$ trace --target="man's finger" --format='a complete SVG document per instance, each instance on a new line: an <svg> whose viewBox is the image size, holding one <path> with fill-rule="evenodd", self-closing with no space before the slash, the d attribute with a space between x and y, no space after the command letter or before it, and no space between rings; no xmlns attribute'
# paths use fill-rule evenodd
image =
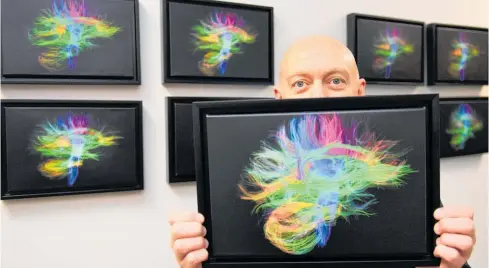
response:
<svg viewBox="0 0 489 268"><path fill-rule="evenodd" d="M196 251L202 249L206 249L208 246L208 241L203 237L195 237L191 238L181 239L175 241L173 246L173 250L179 262L183 260L186 256L188 254L193 251Z"/></svg>
<svg viewBox="0 0 489 268"><path fill-rule="evenodd" d="M202 237L206 235L206 228L199 223L195 222L177 222L171 226L172 240L175 241L179 239L197 237Z"/></svg>
<svg viewBox="0 0 489 268"><path fill-rule="evenodd" d="M183 260L180 264L182 268L200 268L202 262L206 261L208 257L208 253L206 249L201 249L199 250L190 252Z"/></svg>
<svg viewBox="0 0 489 268"><path fill-rule="evenodd" d="M473 240L475 237L475 229L474 222L467 218L442 218L439 222L435 224L434 230L436 234L440 235L444 233L458 234L471 236Z"/></svg>
<svg viewBox="0 0 489 268"><path fill-rule="evenodd" d="M442 245L456 249L460 251L464 257L468 257L467 256L465 256L470 254L474 244L473 240L470 236L457 234L453 234L445 233L440 236L437 240L437 245Z"/></svg>
<svg viewBox="0 0 489 268"><path fill-rule="evenodd" d="M440 264L440 268L455 268L462 267L465 262L464 258L463 257L458 250L455 249L444 245L439 245L435 247L434 254L437 257L441 258L442 260Z"/></svg>
<svg viewBox="0 0 489 268"><path fill-rule="evenodd" d="M470 208L461 206L456 206L458 207L448 207L438 208L434 213L434 218L438 220L440 220L443 218L466 218L473 219L474 215L474 211Z"/></svg>
<svg viewBox="0 0 489 268"><path fill-rule="evenodd" d="M202 214L198 213L184 213L180 212L178 213L174 213L170 214L168 221L170 225L172 225L177 222L197 222L202 224L204 221L204 217Z"/></svg>

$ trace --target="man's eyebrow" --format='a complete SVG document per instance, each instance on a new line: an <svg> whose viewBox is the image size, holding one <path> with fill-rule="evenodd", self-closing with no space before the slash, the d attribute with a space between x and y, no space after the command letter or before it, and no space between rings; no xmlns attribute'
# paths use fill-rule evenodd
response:
<svg viewBox="0 0 489 268"><path fill-rule="evenodd" d="M325 73L326 76L336 73L340 73L347 76L351 76L350 75L347 68L340 67L337 67L333 68L329 70Z"/></svg>
<svg viewBox="0 0 489 268"><path fill-rule="evenodd" d="M294 73L293 73L287 76L286 79L289 83L290 82L289 80L295 77L311 77L311 75L306 72L296 72Z"/></svg>

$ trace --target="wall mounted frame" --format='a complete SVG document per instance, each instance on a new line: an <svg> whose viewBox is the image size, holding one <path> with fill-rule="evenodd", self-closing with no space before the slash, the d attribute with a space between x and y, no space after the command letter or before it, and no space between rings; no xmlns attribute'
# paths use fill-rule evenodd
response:
<svg viewBox="0 0 489 268"><path fill-rule="evenodd" d="M488 85L488 28L470 27L466 26L442 24L433 23L427 26L427 63L428 85L435 85L440 84L451 85Z"/></svg>
<svg viewBox="0 0 489 268"><path fill-rule="evenodd" d="M439 95L427 95L374 96L331 99L277 100L249 100L193 103L194 130L198 209L206 218L205 225L207 232L209 259L203 264L204 268L258 267L277 268L305 267L356 268L374 268L438 266L441 261L433 256L435 241L433 211L440 206L439 183ZM373 115L363 121L383 130L381 135L394 140L403 140L404 145L399 144L398 150L403 150L408 143L413 145L405 160L397 163L409 163L420 172L406 180L407 184L395 189L389 197L383 196L376 209L379 214L355 225L356 218L343 225L339 221L316 240L309 240L307 250L295 252L300 248L288 247L294 241L303 241L305 233L311 234L302 221L307 221L308 206L303 201L325 191L314 178L329 162L324 162L313 172L314 162L310 162L302 169L295 163L300 159L309 159L331 150L332 155L350 155L347 151L332 152L339 139L353 146L355 138L337 137L334 130L322 124L327 121L337 128L350 118L352 123L369 114ZM301 158L292 152L304 152L296 147L311 149L312 144L321 144L319 137L332 140L318 148L322 153L315 154L306 150L307 157ZM407 229L399 225L399 218L393 215L394 211L407 211L420 214L400 217L412 217ZM404 129L412 128L407 121L417 124L417 133L405 134ZM253 181L259 181L260 187L254 187L246 194L242 187L253 186ZM300 210L287 210L289 201L301 206ZM360 230L353 245L349 236L354 230ZM304 200L300 198L300 189L310 189ZM382 201L389 212L381 216L380 208ZM315 181L314 187L301 187L310 180ZM410 200L409 207L401 208L397 205L407 204L402 197ZM279 149L273 152L273 148L288 148L290 155ZM301 121L302 116L316 118L311 121ZM406 240L412 238L418 239L415 246ZM311 250L309 241L317 241L316 247ZM392 113L404 118L394 122ZM275 194L285 193L288 198L280 199ZM316 121L321 115L329 119L325 121ZM289 143L284 137L300 139ZM325 198L324 202L336 202L334 198ZM312 127L315 131L304 131L305 126ZM263 207L263 215L253 215ZM265 137L278 141L272 144ZM413 221L422 224L414 228ZM390 223L386 222L393 217L397 219ZM298 212L303 212L304 217L299 217ZM279 233L286 235L282 241ZM377 246L371 241L380 241ZM391 245L386 250L385 242ZM368 223L377 216L378 220ZM278 236L268 235L277 232Z"/></svg>
<svg viewBox="0 0 489 268"><path fill-rule="evenodd" d="M418 85L424 83L424 32L425 24L423 22L392 18L353 13L347 15L347 45L350 50L354 54L361 77L367 80L368 83L383 84L397 84Z"/></svg>
<svg viewBox="0 0 489 268"><path fill-rule="evenodd" d="M168 179L169 183L173 183L190 182L195 181L195 164L194 157L193 134L192 111L192 103L203 101L219 101L228 100L255 99L253 98L221 97L166 97L167 107L167 129L168 153L167 157L168 163Z"/></svg>
<svg viewBox="0 0 489 268"><path fill-rule="evenodd" d="M1 49L2 61L1 84L59 84L108 85L141 85L139 6L139 0L40 0L36 1L24 0L6 0L1 3L2 9L1 24L2 44ZM71 14L81 14L76 18ZM56 31L51 30L56 27Z"/></svg>
<svg viewBox="0 0 489 268"><path fill-rule="evenodd" d="M163 58L163 83L233 84L249 84L272 85L274 81L274 43L273 8L271 7L216 1L174 0L162 0ZM217 34L220 38L216 39L207 38L219 32L223 32L223 29L227 29L223 34Z"/></svg>
<svg viewBox="0 0 489 268"><path fill-rule="evenodd" d="M2 147L1 192L1 200L14 199L123 191L142 190L144 186L143 158L142 101L81 101L71 100L1 100L1 143Z"/></svg>
<svg viewBox="0 0 489 268"><path fill-rule="evenodd" d="M440 142L440 153L441 157L452 157L477 154L488 153L488 97L454 97L452 98L440 98L440 123L441 127L440 131L441 135Z"/></svg>

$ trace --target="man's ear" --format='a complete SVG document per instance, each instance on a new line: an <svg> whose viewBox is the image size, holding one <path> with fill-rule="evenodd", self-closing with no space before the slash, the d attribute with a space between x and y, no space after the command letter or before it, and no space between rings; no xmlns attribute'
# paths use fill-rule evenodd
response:
<svg viewBox="0 0 489 268"><path fill-rule="evenodd" d="M360 96L364 96L365 94L366 84L366 80L362 78L360 78L359 81L359 85L357 91L357 95Z"/></svg>
<svg viewBox="0 0 489 268"><path fill-rule="evenodd" d="M275 99L283 99L283 97L279 90L276 88L273 89L274 93Z"/></svg>

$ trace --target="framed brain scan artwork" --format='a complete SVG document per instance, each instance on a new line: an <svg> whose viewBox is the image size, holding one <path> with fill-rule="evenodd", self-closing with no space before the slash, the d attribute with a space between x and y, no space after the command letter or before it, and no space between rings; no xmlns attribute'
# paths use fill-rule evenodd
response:
<svg viewBox="0 0 489 268"><path fill-rule="evenodd" d="M442 84L475 85L487 85L488 81L488 29L484 28L455 25L437 24L429 24L427 27L427 39L428 85Z"/></svg>
<svg viewBox="0 0 489 268"><path fill-rule="evenodd" d="M193 103L195 160L199 212L204 215L208 242L209 259L202 267L229 267L287 268L292 267L373 268L437 266L440 262L433 254L435 243L433 211L440 206L439 183L439 95L421 95L382 96L293 100L242 100Z"/></svg>
<svg viewBox="0 0 489 268"><path fill-rule="evenodd" d="M163 28L163 83L200 83L229 84L257 84L270 85L274 83L274 60L273 7L215 1L185 0L162 0Z"/></svg>
<svg viewBox="0 0 489 268"><path fill-rule="evenodd" d="M68 101L44 100L40 101L28 100L1 100L1 142L2 148L1 199L13 199L110 192L140 190L144 189L142 121L142 103L138 101Z"/></svg>
<svg viewBox="0 0 489 268"><path fill-rule="evenodd" d="M488 152L488 97L454 97L452 98L442 98L440 101L440 120L441 128L440 149L441 157L450 157L477 154Z"/></svg>
<svg viewBox="0 0 489 268"><path fill-rule="evenodd" d="M370 83L389 84L422 84L424 81L424 29L425 27L423 22L353 13L347 16L347 45L355 57L361 77L365 79Z"/></svg>
<svg viewBox="0 0 489 268"><path fill-rule="evenodd" d="M139 33L139 2L135 0L2 0L1 5L1 84L91 84L106 85L110 84L125 85L140 85L141 79Z"/></svg>

